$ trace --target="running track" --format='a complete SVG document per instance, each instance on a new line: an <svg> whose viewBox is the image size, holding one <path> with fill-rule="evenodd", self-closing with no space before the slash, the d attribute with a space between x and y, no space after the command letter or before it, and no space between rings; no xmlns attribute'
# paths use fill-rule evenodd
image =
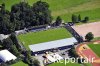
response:
<svg viewBox="0 0 100 66"><path fill-rule="evenodd" d="M100 59L90 48L86 48L84 51L84 49L80 51L80 47L85 45L87 44L80 44L76 49L76 50L80 56L84 57L85 59L85 57L89 59L95 58L93 59L95 60ZM94 62L90 64L92 64L92 66L100 66L100 63L96 63ZM90 60L89 62L91 62Z"/></svg>

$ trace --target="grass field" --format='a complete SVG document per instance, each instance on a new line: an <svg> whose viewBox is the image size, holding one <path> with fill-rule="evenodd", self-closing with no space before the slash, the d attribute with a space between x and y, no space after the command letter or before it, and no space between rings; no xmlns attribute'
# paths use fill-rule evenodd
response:
<svg viewBox="0 0 100 66"><path fill-rule="evenodd" d="M80 66L82 66L80 64L76 63L70 63L72 62L66 63L66 65L65 64L65 61L61 61L64 63L54 63L47 66Z"/></svg>
<svg viewBox="0 0 100 66"><path fill-rule="evenodd" d="M65 61L61 61L64 63L53 63L47 66L82 66L81 64L77 63L72 63L70 62L65 64ZM89 63L84 63L86 64L82 64L85 66L91 66L91 64Z"/></svg>
<svg viewBox="0 0 100 66"><path fill-rule="evenodd" d="M89 63L85 63L82 65L87 66L93 66Z"/></svg>
<svg viewBox="0 0 100 66"><path fill-rule="evenodd" d="M100 21L100 8L95 8L97 9L83 11L75 12L74 13L74 14L78 15L79 13L81 16L83 20L85 16L88 16L89 18L89 22L91 22ZM73 13L69 13L70 14L61 15L63 19L67 21L67 22L70 21L71 21L71 17Z"/></svg>
<svg viewBox="0 0 100 66"><path fill-rule="evenodd" d="M96 37L98 38L94 38L93 41L100 40L100 37Z"/></svg>
<svg viewBox="0 0 100 66"><path fill-rule="evenodd" d="M89 16L90 17L90 21L99 21L100 19L100 0L43 0L41 1L45 1L50 4L50 8L52 12L52 15L54 19L58 16L61 16L64 20L69 21L71 21L71 19L70 19L72 14L74 13L75 14L81 14L82 18L85 16ZM10 10L12 5L17 3L21 1L22 0L0 0L0 4L4 2L6 5L7 6L6 9ZM25 0L28 1L29 4L31 5L37 1L38 0Z"/></svg>
<svg viewBox="0 0 100 66"><path fill-rule="evenodd" d="M24 63L21 61L12 65L10 66L28 66L28 65Z"/></svg>
<svg viewBox="0 0 100 66"><path fill-rule="evenodd" d="M92 44L88 44L88 45L97 55L98 56L100 57L100 44L96 44L90 43Z"/></svg>
<svg viewBox="0 0 100 66"><path fill-rule="evenodd" d="M67 38L71 37L71 34L64 28L59 28L55 29L50 29L46 31L34 32L36 33L31 32L26 34L19 35L18 38L19 38L21 42L23 42L26 47L28 47L28 45L33 44L35 44L45 42L56 40L60 39Z"/></svg>

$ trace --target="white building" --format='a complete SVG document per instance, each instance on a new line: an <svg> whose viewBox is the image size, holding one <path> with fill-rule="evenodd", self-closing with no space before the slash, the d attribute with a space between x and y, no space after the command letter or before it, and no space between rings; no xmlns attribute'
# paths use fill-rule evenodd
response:
<svg viewBox="0 0 100 66"><path fill-rule="evenodd" d="M27 33L26 32L25 30L28 30L25 28L26 29L22 30L15 31L16 35L23 34Z"/></svg>
<svg viewBox="0 0 100 66"><path fill-rule="evenodd" d="M7 62L8 61L17 59L17 57L15 56L7 50L1 50L0 53L0 58L3 62Z"/></svg>
<svg viewBox="0 0 100 66"><path fill-rule="evenodd" d="M10 36L8 35L0 34L0 40L2 41L4 39L8 38Z"/></svg>

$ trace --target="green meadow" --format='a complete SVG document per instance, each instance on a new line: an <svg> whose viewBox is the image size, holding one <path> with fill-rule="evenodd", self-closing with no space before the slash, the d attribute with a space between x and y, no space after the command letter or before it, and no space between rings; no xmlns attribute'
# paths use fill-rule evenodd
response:
<svg viewBox="0 0 100 66"><path fill-rule="evenodd" d="M100 0L41 0L46 2L49 3L50 7L51 12L52 10L52 15L54 19L58 16L61 16L64 21L65 19L65 22L71 21L71 15L74 14L78 14L76 15L81 14L82 18L85 18L83 17L88 16L90 18L90 22L93 21L99 21L100 19ZM0 4L3 3L7 4L6 5L6 9L9 10L11 9L11 6L24 0L1 0L0 0ZM27 2L31 5L33 5L33 3L37 2L35 1L40 1L38 0L25 0Z"/></svg>
<svg viewBox="0 0 100 66"><path fill-rule="evenodd" d="M48 65L49 66L81 66L81 65L77 63L73 63L69 62L71 63L66 63L67 64L65 65L65 63L55 63Z"/></svg>

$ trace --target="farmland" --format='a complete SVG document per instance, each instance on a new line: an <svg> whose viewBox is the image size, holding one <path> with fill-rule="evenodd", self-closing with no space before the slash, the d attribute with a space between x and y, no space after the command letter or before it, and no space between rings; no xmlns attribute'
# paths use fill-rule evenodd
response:
<svg viewBox="0 0 100 66"><path fill-rule="evenodd" d="M51 12L52 12L52 15L54 19L58 16L61 16L62 18L63 19L67 21L67 22L70 21L71 21L71 15L74 14L78 14L76 15L81 14L82 18L85 18L83 17L88 16L90 19L90 21L99 21L100 19L100 12L99 14L100 10L100 5L99 7L100 3L100 0L41 0L43 1L47 1L45 2L49 3ZM13 5L20 2L22 0L13 0L15 1L11 0L0 0L0 4L3 3L5 3L7 7L5 8L8 10L10 10L12 5ZM25 0L28 1L29 4L31 5L37 1L35 0Z"/></svg>

